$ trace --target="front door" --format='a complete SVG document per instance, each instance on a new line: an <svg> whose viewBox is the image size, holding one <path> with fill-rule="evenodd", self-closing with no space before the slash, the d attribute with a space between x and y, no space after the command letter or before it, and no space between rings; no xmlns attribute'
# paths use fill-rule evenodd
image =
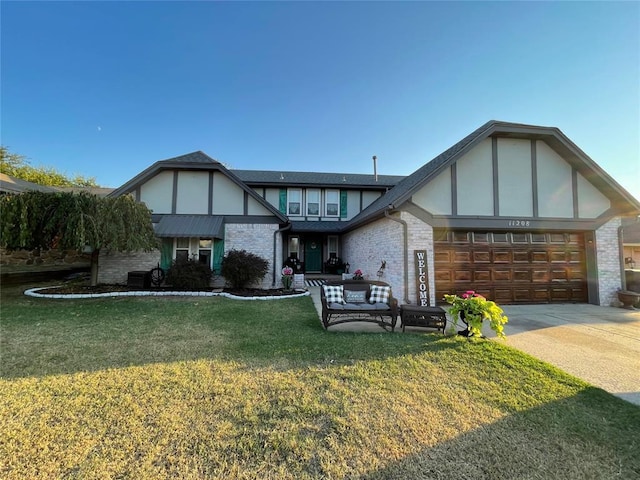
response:
<svg viewBox="0 0 640 480"><path fill-rule="evenodd" d="M322 268L322 247L321 239L317 237L309 237L305 239L305 272L321 272Z"/></svg>

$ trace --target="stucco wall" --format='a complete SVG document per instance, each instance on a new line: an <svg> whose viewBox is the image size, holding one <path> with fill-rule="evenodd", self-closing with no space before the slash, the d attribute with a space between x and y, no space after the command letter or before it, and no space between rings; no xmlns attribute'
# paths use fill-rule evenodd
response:
<svg viewBox="0 0 640 480"><path fill-rule="evenodd" d="M617 290L622 286L621 273L621 269L618 236L618 228L621 224L621 218L617 217L612 219L599 228L595 231L599 295L599 304L602 306L609 306L617 303Z"/></svg>

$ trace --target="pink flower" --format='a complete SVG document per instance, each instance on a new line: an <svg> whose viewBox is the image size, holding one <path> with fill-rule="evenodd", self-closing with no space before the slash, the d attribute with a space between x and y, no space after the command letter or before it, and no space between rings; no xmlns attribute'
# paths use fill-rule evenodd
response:
<svg viewBox="0 0 640 480"><path fill-rule="evenodd" d="M282 269L282 274L285 275L292 275L293 273L293 269L290 267L287 266Z"/></svg>

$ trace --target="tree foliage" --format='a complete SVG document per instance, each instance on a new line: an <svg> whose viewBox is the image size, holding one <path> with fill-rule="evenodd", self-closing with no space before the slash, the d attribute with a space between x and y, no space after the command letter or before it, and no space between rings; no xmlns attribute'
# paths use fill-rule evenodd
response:
<svg viewBox="0 0 640 480"><path fill-rule="evenodd" d="M13 177L41 185L66 187L70 186L91 187L98 187L95 177L86 177L79 175L69 177L52 167L42 166L35 167L29 164L24 156L9 152L6 146L0 146L0 172Z"/></svg>
<svg viewBox="0 0 640 480"><path fill-rule="evenodd" d="M50 193L31 191L18 195L7 195L0 197L0 245L10 250L21 249L71 249L82 250L87 246L92 247L92 284L97 283L97 264L98 254L101 249L120 251L150 250L158 246L151 222L151 212L144 204L136 202L130 195L111 198L104 198L84 192L79 193L63 192Z"/></svg>
<svg viewBox="0 0 640 480"><path fill-rule="evenodd" d="M129 195L111 198L103 198L84 192L79 193L65 192L48 193L44 192L31 191L18 195L7 195L0 198L0 212L1 228L0 245L10 249L60 248L65 249L83 249L86 245L98 249L104 248L119 251L150 250L157 245L151 222L150 212L145 205L137 202Z"/></svg>

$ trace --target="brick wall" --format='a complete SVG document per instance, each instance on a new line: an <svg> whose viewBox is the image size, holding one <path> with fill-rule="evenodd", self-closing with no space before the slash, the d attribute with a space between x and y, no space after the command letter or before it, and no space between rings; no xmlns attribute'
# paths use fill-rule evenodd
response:
<svg viewBox="0 0 640 480"><path fill-rule="evenodd" d="M8 251L3 248L0 251L0 265L23 266L37 266L41 265L45 266L58 265L62 265L71 267L76 266L84 267L90 264L90 254L84 254L74 250L41 250L37 249L33 250L20 250Z"/></svg>
<svg viewBox="0 0 640 480"><path fill-rule="evenodd" d="M105 250L101 250L99 260L98 283L111 284L126 284L128 271L148 271L157 266L160 260L160 251L156 250L149 252L133 252L129 253L117 252L109 252Z"/></svg>
<svg viewBox="0 0 640 480"><path fill-rule="evenodd" d="M344 260L350 263L350 273L360 268L368 279L377 279L376 273L380 266L382 260L386 260L386 268L380 280L387 282L392 286L394 295L401 303L417 304L416 292L414 250L419 249L427 250L428 279L431 305L435 302L434 266L433 261L433 231L432 227L407 212L402 212L391 215L407 222L408 244L408 289L405 293L404 282L404 249L403 228L401 224L386 218L378 220L346 234L342 238L342 251Z"/></svg>
<svg viewBox="0 0 640 480"><path fill-rule="evenodd" d="M595 231L599 295L599 305L604 306L608 306L617 304L617 290L621 288L622 283L621 276L621 270L618 234L618 228L621 224L621 219L618 217L612 219Z"/></svg>
<svg viewBox="0 0 640 480"><path fill-rule="evenodd" d="M273 274L273 244L274 232L280 227L276 224L226 224L225 229L225 254L233 249L238 250L245 250L261 257L269 262L268 272L260 283L254 286L257 288L272 288ZM282 252L282 235L278 234L276 249L276 286L281 286L280 275L280 270L283 263Z"/></svg>

